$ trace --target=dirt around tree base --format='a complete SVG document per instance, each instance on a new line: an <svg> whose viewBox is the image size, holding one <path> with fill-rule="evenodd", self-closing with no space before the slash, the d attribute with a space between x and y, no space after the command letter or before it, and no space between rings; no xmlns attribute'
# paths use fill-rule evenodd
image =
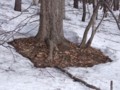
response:
<svg viewBox="0 0 120 90"><path fill-rule="evenodd" d="M11 42L8 43L12 45L15 47L16 51L23 55L24 56L28 58L34 63L35 67L52 67L56 66L64 68L62 67L91 67L95 65L103 63L110 62L112 61L109 57L104 55L101 51L91 47L84 50L82 50L77 46L73 44L70 45L69 49L67 49L61 45L58 46L58 50L55 50L53 55L53 60L49 61L46 61L46 58L47 60L49 50L44 42L42 42L38 45L37 41L34 38L30 37L32 38L27 38L17 39Z"/></svg>

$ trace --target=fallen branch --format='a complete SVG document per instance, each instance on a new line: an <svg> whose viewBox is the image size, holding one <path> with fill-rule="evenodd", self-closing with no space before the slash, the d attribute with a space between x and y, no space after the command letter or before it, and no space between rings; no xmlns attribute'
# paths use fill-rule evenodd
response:
<svg viewBox="0 0 120 90"><path fill-rule="evenodd" d="M101 90L102 89L98 88L95 86L88 84L87 82L80 79L72 75L72 74L65 70L61 68L56 66L55 68L66 74L72 79L75 81L79 82L90 88L97 90Z"/></svg>

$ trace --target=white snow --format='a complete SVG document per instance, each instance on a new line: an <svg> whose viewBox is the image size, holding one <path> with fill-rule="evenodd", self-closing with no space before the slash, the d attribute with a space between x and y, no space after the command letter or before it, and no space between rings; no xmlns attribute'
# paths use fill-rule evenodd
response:
<svg viewBox="0 0 120 90"><path fill-rule="evenodd" d="M31 3L31 0L23 0L22 5L23 9L22 15L20 12L14 11L14 0L0 0L0 90L92 90L80 83L76 82L69 78L65 75L53 68L35 68L31 62L26 58L16 52L14 48L6 43L6 41L12 40L15 38L19 38L33 36L37 33L39 22L39 15L36 15L37 11L39 11L39 7L37 6L31 6L28 10L24 10L29 7ZM110 90L110 81L113 81L113 89L116 90L120 90L120 37L120 31L119 31L114 19L112 17L110 13L109 12L109 17L105 18L95 36L92 46L96 48L101 50L104 54L109 56L109 57L114 61L109 63L97 65L89 68L75 67L70 67L65 69L69 71L69 72L78 77L82 79L87 81L89 83L101 88L101 90ZM72 8L72 0L67 0L66 3L66 20L64 20L64 33L66 38L75 43L80 43L82 37L86 26L89 20L89 15L87 15L87 19L86 22L81 22L82 12L81 5L79 10L75 9ZM100 20L102 11L100 11L99 16L97 22ZM115 12L116 16L118 16L118 12ZM14 18L14 17L19 15L19 17ZM36 16L31 17L30 19L31 15L34 15ZM27 23L29 23L25 26L23 25Z"/></svg>

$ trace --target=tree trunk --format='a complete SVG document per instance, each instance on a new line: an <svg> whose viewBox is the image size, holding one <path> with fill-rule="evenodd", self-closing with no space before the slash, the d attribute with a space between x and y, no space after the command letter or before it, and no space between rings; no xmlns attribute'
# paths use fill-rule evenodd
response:
<svg viewBox="0 0 120 90"><path fill-rule="evenodd" d="M77 8L78 10L78 0L74 0L74 8Z"/></svg>
<svg viewBox="0 0 120 90"><path fill-rule="evenodd" d="M85 22L86 14L86 0L81 1L83 2L83 12L82 21Z"/></svg>
<svg viewBox="0 0 120 90"><path fill-rule="evenodd" d="M38 5L38 3L41 3L41 0L32 0L32 4L34 5Z"/></svg>
<svg viewBox="0 0 120 90"><path fill-rule="evenodd" d="M89 31L92 24L93 24L94 20L95 19L100 5L100 1L99 1L93 12L93 14L85 30L82 41L80 45L80 48L86 48L86 44L88 31Z"/></svg>
<svg viewBox="0 0 120 90"><path fill-rule="evenodd" d="M62 4L63 8L63 17L65 20L65 0L63 0L63 6Z"/></svg>
<svg viewBox="0 0 120 90"><path fill-rule="evenodd" d="M49 54L49 59L52 59L52 53L54 49L55 49L57 45L63 43L63 40L66 40L64 39L63 30L63 17L64 13L63 15L64 0L41 0L41 8L40 21L40 25L38 34L36 35L36 39L41 42L41 41L46 42L47 45L50 51Z"/></svg>
<svg viewBox="0 0 120 90"><path fill-rule="evenodd" d="M103 16L101 20L95 29L94 24L92 28L92 33L86 45L86 47L90 47L94 37L96 33L96 32L101 24L105 16L105 14L103 14Z"/></svg>
<svg viewBox="0 0 120 90"><path fill-rule="evenodd" d="M21 11L21 0L15 0L15 4L14 9L16 11Z"/></svg>
<svg viewBox="0 0 120 90"><path fill-rule="evenodd" d="M120 24L120 13L119 11L118 21Z"/></svg>
<svg viewBox="0 0 120 90"><path fill-rule="evenodd" d="M113 11L119 10L119 0L114 0L113 2L114 6L113 10L115 10Z"/></svg>
<svg viewBox="0 0 120 90"><path fill-rule="evenodd" d="M119 10L119 9L120 5L119 7L120 1L120 0L116 0L117 4L116 9Z"/></svg>

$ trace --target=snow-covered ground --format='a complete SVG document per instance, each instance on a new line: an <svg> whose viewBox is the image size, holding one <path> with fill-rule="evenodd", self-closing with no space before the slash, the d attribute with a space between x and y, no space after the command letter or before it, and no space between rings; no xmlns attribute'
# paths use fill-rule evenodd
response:
<svg viewBox="0 0 120 90"><path fill-rule="evenodd" d="M53 68L37 68L33 67L33 64L26 58L17 53L14 48L6 43L3 42L11 40L14 38L27 37L32 36L36 34L38 29L38 22L39 16L35 15L39 9L38 7L34 6L33 6L26 10L25 9L29 7L31 2L30 0L23 0L23 5L22 3L23 10L22 14L19 12L15 12L14 9L14 0L0 0L0 53L0 90L91 90L91 89L79 83L75 82L60 72ZM97 65L93 67L89 68L83 68L79 67L79 68L74 67L66 68L69 72L78 77L88 82L89 83L101 88L101 90L110 90L110 81L113 81L113 90L120 90L120 85L119 87L120 81L120 33L114 20L109 13L109 17L104 19L104 20L97 33L92 44L92 46L101 50L113 60L113 62L104 64ZM67 0L66 3L66 16L67 20L64 20L64 29L65 37L74 42L80 42L81 39L86 26L89 20L89 19L88 15L86 22L81 22L82 9L77 10L72 8L72 4L71 0ZM101 12L100 10L98 22L101 17L100 17ZM118 13L119 12L115 12L117 17ZM18 15L20 16L15 18L14 17ZM25 23L26 26L24 26Z"/></svg>

